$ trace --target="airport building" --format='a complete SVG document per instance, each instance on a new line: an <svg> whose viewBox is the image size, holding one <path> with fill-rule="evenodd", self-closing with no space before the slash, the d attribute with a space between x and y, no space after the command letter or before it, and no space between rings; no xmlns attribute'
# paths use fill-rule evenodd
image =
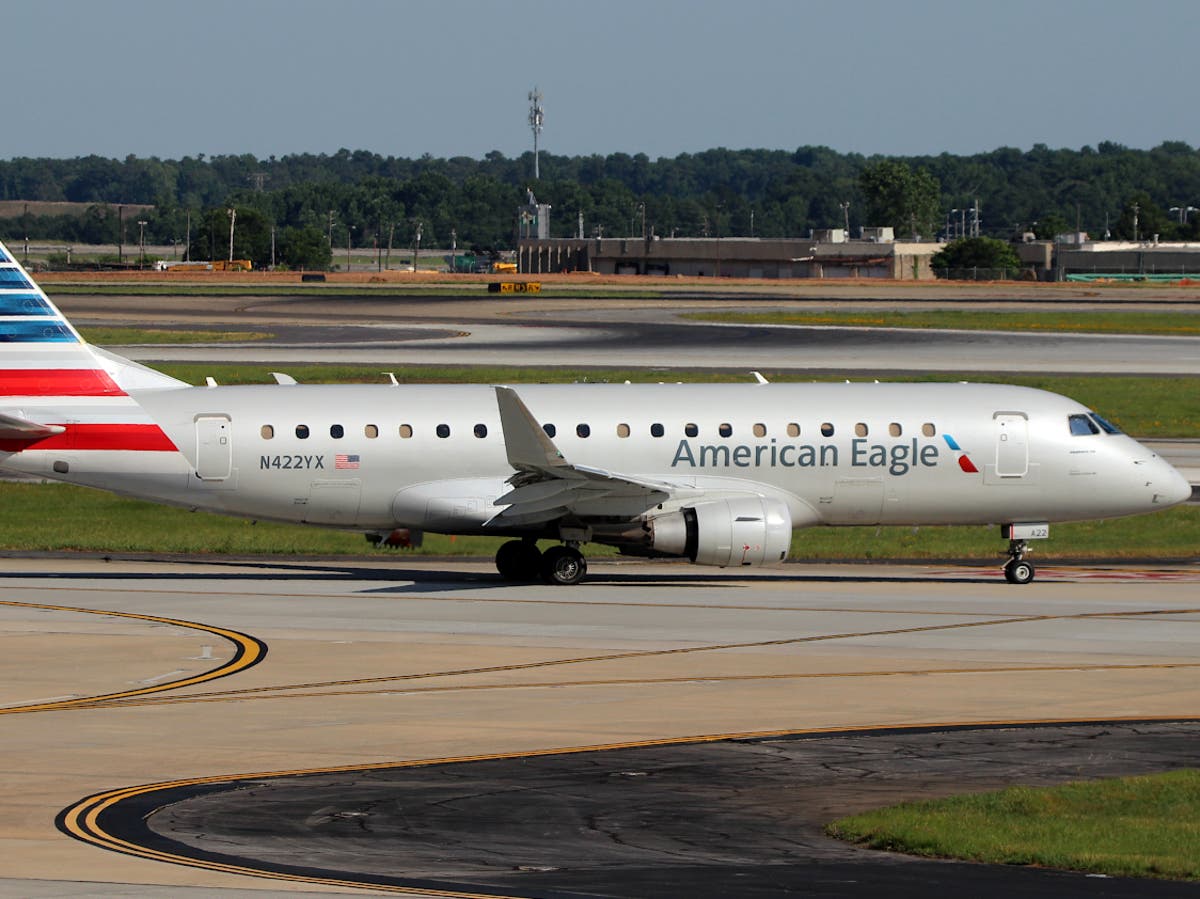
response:
<svg viewBox="0 0 1200 899"><path fill-rule="evenodd" d="M651 235L647 237L550 239L522 236L518 243L518 271L531 274L574 271L585 271L606 274L783 279L790 278L830 278L933 279L929 258L942 247L941 243L893 240L891 229L863 229L860 239L849 240L842 229L821 230L806 238L667 238Z"/></svg>

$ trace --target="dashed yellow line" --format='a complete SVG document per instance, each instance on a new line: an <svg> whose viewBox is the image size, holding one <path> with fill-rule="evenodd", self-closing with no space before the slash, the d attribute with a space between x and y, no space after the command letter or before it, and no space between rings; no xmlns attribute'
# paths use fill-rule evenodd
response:
<svg viewBox="0 0 1200 899"><path fill-rule="evenodd" d="M58 710L87 707L97 703L105 703L197 685L235 674L254 666L264 658L267 652L266 644L255 638L237 631L190 621L133 613L14 601L0 601L0 606L105 616L176 626L201 631L230 642L235 649L233 657L223 664L200 674L129 690L92 696L0 708L0 715Z"/></svg>

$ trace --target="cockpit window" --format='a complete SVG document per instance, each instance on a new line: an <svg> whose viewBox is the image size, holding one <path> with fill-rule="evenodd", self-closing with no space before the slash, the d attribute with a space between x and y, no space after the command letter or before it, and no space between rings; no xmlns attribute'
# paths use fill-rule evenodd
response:
<svg viewBox="0 0 1200 899"><path fill-rule="evenodd" d="M1090 416L1083 414L1071 414L1069 418L1070 433L1074 436L1087 436L1099 434L1100 430L1099 426L1092 420Z"/></svg>
<svg viewBox="0 0 1200 899"><path fill-rule="evenodd" d="M1121 434L1122 432L1118 427L1104 418L1094 412L1089 414L1091 418L1106 434Z"/></svg>

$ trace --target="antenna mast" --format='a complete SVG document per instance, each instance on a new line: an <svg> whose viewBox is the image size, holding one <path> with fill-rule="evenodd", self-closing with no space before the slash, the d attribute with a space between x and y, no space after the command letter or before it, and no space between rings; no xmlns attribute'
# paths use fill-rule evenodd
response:
<svg viewBox="0 0 1200 899"><path fill-rule="evenodd" d="M543 95L536 86L528 95L528 99L531 105L528 120L533 133L534 143L534 179L539 181L539 151L538 146L539 136L544 126L544 110L542 106Z"/></svg>

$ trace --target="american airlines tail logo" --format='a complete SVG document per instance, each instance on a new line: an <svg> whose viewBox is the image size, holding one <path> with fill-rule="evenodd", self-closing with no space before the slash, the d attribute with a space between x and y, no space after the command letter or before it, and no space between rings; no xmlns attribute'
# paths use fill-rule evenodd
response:
<svg viewBox="0 0 1200 899"><path fill-rule="evenodd" d="M957 457L958 464L961 470L966 473L978 473L978 470L966 452L961 449L961 448L951 435L943 433L943 438L950 449L959 454Z"/></svg>

